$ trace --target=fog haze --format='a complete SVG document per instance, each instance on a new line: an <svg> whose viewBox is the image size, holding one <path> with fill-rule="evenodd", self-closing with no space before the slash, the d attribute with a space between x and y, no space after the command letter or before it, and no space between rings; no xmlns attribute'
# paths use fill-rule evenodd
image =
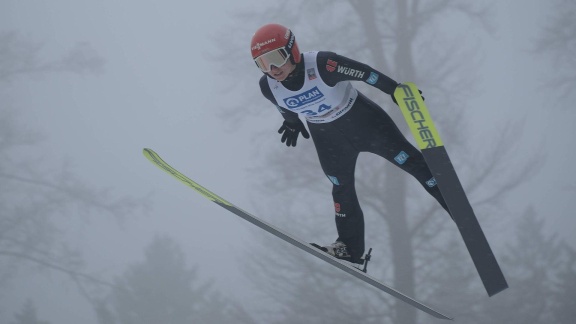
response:
<svg viewBox="0 0 576 324"><path fill-rule="evenodd" d="M129 265L144 259L144 249L157 234L172 236L184 251L188 265L196 267L202 280L213 280L214 287L253 313L265 300L246 278L242 264L255 256L245 247L260 243L253 226L213 204L151 165L142 155L142 148L151 148L186 175L249 212L299 203L265 196L253 188L260 182L258 169L269 149L273 154L299 154L298 148L288 153L276 133L282 118L261 95L257 82L261 74L250 60L248 45L253 31L267 21L266 13L278 15L273 3L266 1L216 1L198 4L187 1L0 1L0 32L10 32L27 46L35 48L39 65L60 60L78 52L93 65L78 71L47 69L32 73L22 72L0 83L1 107L13 111L19 130L39 134L39 144L10 151L10 158L36 160L42 174L69 173L112 201L138 200L127 215L70 209L58 219L61 238L82 252L85 273L111 284ZM497 140L490 134L511 124L521 123L521 132L515 133L510 166L536 156L542 165L536 174L525 174L526 181L510 193L499 216L507 218L497 225L515 229L519 217L530 205L544 222L546 233L564 240L576 249L574 213L576 194L573 144L575 111L567 104L576 98L572 92L563 97L545 84L554 78L554 60L533 51L539 34L552 12L546 3L532 0L495 3L488 32L470 32L469 40L476 43L480 59L473 97L466 98L466 137L457 140L482 152ZM53 323L98 323L92 306L66 274L31 263L6 258L1 264L18 264L18 272L0 284L0 322L9 323L28 298L34 302L39 317ZM271 111L236 123L223 109L244 105ZM333 50L354 58L354 52L343 41L338 48L328 48L323 44L311 44L304 39L300 40L301 50ZM487 225L487 237L501 249L507 241L508 229ZM445 22L444 37L451 38L450 30L466 29L470 22L456 18ZM311 27L302 23L292 27L297 38ZM235 13L253 13L257 16L240 22ZM451 138L442 137L450 153ZM273 214L259 216L275 223ZM240 67L246 73L231 74ZM476 156L489 162L492 156ZM268 247L267 254L280 252ZM239 87L229 88L230 83L237 83ZM425 80L432 84L443 80ZM497 179L502 174L489 174Z"/></svg>

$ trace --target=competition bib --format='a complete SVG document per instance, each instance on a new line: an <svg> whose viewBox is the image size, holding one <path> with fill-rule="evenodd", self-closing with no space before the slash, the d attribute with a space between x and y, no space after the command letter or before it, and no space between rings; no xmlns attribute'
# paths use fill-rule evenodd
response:
<svg viewBox="0 0 576 324"><path fill-rule="evenodd" d="M317 52L308 52L303 54L305 69L305 82L301 89L296 91L292 91L284 87L281 82L277 81L272 78L268 77L268 83L278 105L289 110L304 116L306 120L312 123L326 123L335 120L343 115L350 110L356 99L358 93L349 81L339 82L336 86L331 87L324 83L318 73L318 69L316 60Z"/></svg>

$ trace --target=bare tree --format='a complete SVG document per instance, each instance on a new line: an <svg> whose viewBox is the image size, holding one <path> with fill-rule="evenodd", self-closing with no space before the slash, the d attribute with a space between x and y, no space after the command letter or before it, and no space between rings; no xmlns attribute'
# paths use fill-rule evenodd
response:
<svg viewBox="0 0 576 324"><path fill-rule="evenodd" d="M174 240L165 236L157 236L145 250L145 260L129 267L123 275L116 280L116 287L112 290L109 298L99 303L97 313L102 324L144 324L169 323L173 324L186 323L254 323L249 315L238 305L219 293L210 282L203 282L198 278L197 269L187 267L183 252Z"/></svg>
<svg viewBox="0 0 576 324"><path fill-rule="evenodd" d="M0 276L5 280L9 279L17 269L26 264L43 270L50 269L67 275L76 281L103 284L109 284L87 273L83 268L83 259L80 251L68 245L65 238L67 217L84 217L94 214L106 214L119 220L144 204L143 200L126 197L115 198L105 189L92 188L81 181L69 169L65 162L60 169L51 169L45 165L48 160L41 152L41 135L30 130L18 118L17 113L6 104L0 107L0 192ZM15 32L0 32L0 96L8 102L7 90L16 79L30 77L40 74L61 72L82 73L91 73L102 69L103 61L88 44L82 43L74 47L61 58L50 61L41 61L38 56L41 46L25 39Z"/></svg>
<svg viewBox="0 0 576 324"><path fill-rule="evenodd" d="M559 96L567 97L573 94L573 90L576 83L576 39L574 36L576 32L576 2L568 0L555 0L547 7L551 11L543 24L542 31L535 41L534 52L548 57L554 72L554 76L545 84L559 90Z"/></svg>
<svg viewBox="0 0 576 324"><path fill-rule="evenodd" d="M573 301L576 300L576 250L565 244L561 244L562 254L565 257L562 261L561 265L556 269L556 276L552 282L556 299L550 306L551 307L553 322L558 323L570 323L576 316L576 310Z"/></svg>
<svg viewBox="0 0 576 324"><path fill-rule="evenodd" d="M514 291L498 296L498 300L491 305L486 301L476 304L479 309L467 315L467 323L571 323L574 318L574 309L569 304L573 306L576 295L573 289L575 273L575 251L553 233L549 234L545 233L544 220L538 217L532 207L528 207L519 220L514 235L514 241L510 243L502 262L507 266L509 277L509 282Z"/></svg>
<svg viewBox="0 0 576 324"><path fill-rule="evenodd" d="M51 324L47 321L39 320L34 303L30 300L26 300L21 311L14 314L15 320L9 324Z"/></svg>
<svg viewBox="0 0 576 324"><path fill-rule="evenodd" d="M79 42L72 47L65 55L60 58L48 61L43 61L39 59L39 54L42 49L42 45L37 43L32 42L24 38L17 31L0 31L0 80L3 82L8 82L13 80L18 77L23 77L37 75L43 73L64 72L68 72L80 74L100 72L104 66L104 61L90 45L89 43L83 42Z"/></svg>

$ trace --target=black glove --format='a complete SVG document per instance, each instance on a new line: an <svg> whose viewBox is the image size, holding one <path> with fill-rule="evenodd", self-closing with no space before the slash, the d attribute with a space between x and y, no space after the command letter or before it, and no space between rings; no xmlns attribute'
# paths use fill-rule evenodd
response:
<svg viewBox="0 0 576 324"><path fill-rule="evenodd" d="M301 131L304 138L308 139L310 136L303 123L299 120L293 122L289 122L285 120L282 125L278 131L278 133L283 134L281 140L282 143L286 143L287 146L296 146L298 136Z"/></svg>
<svg viewBox="0 0 576 324"><path fill-rule="evenodd" d="M394 91L395 92L394 90L391 95L391 97L393 101L396 105L398 105L397 101L394 95ZM425 101L425 97L423 96L422 95L422 91L420 90L418 90L421 96L423 101Z"/></svg>

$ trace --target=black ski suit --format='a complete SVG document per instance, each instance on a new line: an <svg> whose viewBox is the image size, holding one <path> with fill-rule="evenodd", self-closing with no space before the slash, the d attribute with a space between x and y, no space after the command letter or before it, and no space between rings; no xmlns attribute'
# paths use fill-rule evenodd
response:
<svg viewBox="0 0 576 324"><path fill-rule="evenodd" d="M393 163L416 178L431 195L447 210L446 204L422 155L414 146L409 143L389 116L383 109L364 95L360 91L351 107L334 120L318 122L307 122L308 128L313 139L323 171L333 184L332 194L335 206L335 218L338 235L338 240L346 244L353 259L360 258L364 252L364 218L356 193L354 181L354 174L357 158L360 152L370 152L378 155ZM306 78L311 78L311 72L315 79L319 77L328 87L334 87L341 81L363 81L392 96L398 83L385 75L367 65L331 52L322 51L316 53L316 67L318 71L311 71L309 62L306 68L304 55L289 78L280 84L289 91L299 91L303 86ZM262 94L277 107L287 122L299 122L299 114L292 111L288 106L279 104L270 86L277 88L277 81L265 75L259 80Z"/></svg>

